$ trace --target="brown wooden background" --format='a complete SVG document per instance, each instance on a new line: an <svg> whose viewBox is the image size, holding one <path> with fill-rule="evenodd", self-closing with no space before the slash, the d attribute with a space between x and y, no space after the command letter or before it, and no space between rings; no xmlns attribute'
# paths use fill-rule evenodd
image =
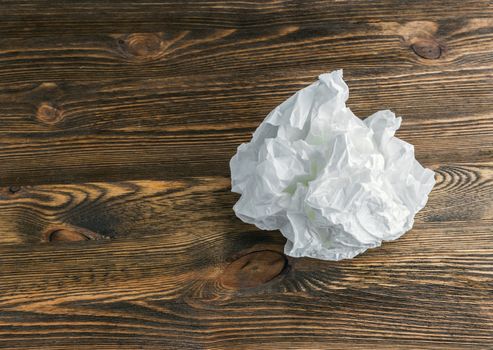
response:
<svg viewBox="0 0 493 350"><path fill-rule="evenodd" d="M493 6L491 1L161 1L2 1L0 10L0 348L5 349L433 349L492 349L493 343ZM436 171L437 184L425 209L417 215L414 229L402 238L349 261L335 262L284 258L281 253L284 241L279 232L262 232L237 220L231 209L238 197L230 192L228 160L272 108L323 73L342 67L351 92L349 106L361 117L389 107L404 118L398 136L414 144L418 160Z"/></svg>

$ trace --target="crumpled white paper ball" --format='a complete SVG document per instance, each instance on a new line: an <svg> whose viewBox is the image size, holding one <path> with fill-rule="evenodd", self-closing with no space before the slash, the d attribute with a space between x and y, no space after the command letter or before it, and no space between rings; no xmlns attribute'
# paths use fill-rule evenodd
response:
<svg viewBox="0 0 493 350"><path fill-rule="evenodd" d="M429 194L435 183L433 170L423 168L415 159L413 146L394 136L402 121L389 110L380 111L363 120L355 116L345 104L348 97L348 88L342 78L342 69L331 73L319 75L319 80L299 91L273 110L255 131L251 141L240 145L230 162L232 185L232 191L242 195L234 207L235 214L242 220L265 230L279 230L287 239L285 254L296 257L305 256L329 260L337 260L351 258L386 241L396 239L412 228L415 213L425 206Z"/></svg>

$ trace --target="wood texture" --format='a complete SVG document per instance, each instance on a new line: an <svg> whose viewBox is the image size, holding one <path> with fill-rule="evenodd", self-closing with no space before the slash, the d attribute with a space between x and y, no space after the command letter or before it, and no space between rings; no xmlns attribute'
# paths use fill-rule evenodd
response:
<svg viewBox="0 0 493 350"><path fill-rule="evenodd" d="M0 264L0 349L492 349L493 345L493 7L490 1L254 1L56 2L0 1ZM349 106L362 117L388 107L404 118L397 136L414 144L418 160L436 171L437 182L427 206L417 215L414 229L401 238L349 261L335 262L286 258L282 253L284 241L279 232L263 232L236 219L231 209L238 197L230 192L228 161L239 144L249 140L254 129L271 109L324 72L342 67L350 89Z"/></svg>

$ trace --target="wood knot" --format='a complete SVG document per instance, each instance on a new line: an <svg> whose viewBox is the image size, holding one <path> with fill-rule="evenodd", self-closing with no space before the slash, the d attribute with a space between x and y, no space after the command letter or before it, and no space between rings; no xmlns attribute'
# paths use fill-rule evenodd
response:
<svg viewBox="0 0 493 350"><path fill-rule="evenodd" d="M165 46L163 41L159 35L152 33L134 33L118 40L118 44L124 56L138 60L146 61L150 60L154 60L160 57L163 53Z"/></svg>
<svg viewBox="0 0 493 350"><path fill-rule="evenodd" d="M89 237L79 232L69 230L65 229L61 229L51 232L49 235L49 240L50 242L67 241L80 241L89 240Z"/></svg>
<svg viewBox="0 0 493 350"><path fill-rule="evenodd" d="M63 119L63 115L62 111L58 108L55 107L51 104L47 102L42 102L38 108L36 116L38 120L39 120L44 123L52 125L57 123Z"/></svg>
<svg viewBox="0 0 493 350"><path fill-rule="evenodd" d="M228 265L221 276L220 281L223 286L230 289L241 289L257 287L272 280L280 274L287 266L287 260L283 254L269 250L263 250L247 254L239 258Z"/></svg>
<svg viewBox="0 0 493 350"><path fill-rule="evenodd" d="M442 53L442 49L436 41L428 39L418 40L411 45L412 50L419 56L426 59L439 59Z"/></svg>
<svg viewBox="0 0 493 350"><path fill-rule="evenodd" d="M103 238L102 236L96 233L86 229L73 227L68 228L57 228L51 229L44 233L44 240L50 242L71 242L82 241L95 240Z"/></svg>
<svg viewBox="0 0 493 350"><path fill-rule="evenodd" d="M39 85L39 88L49 90L57 89L58 87L58 85L54 82L44 82Z"/></svg>
<svg viewBox="0 0 493 350"><path fill-rule="evenodd" d="M8 190L10 194L14 194L20 191L21 189L21 187L16 185L13 185L9 187Z"/></svg>

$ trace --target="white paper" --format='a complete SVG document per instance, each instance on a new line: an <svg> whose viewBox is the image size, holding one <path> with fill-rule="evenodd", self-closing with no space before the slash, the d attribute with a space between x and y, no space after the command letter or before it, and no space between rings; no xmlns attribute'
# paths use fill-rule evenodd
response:
<svg viewBox="0 0 493 350"><path fill-rule="evenodd" d="M242 220L265 230L279 230L287 239L284 253L296 257L305 256L329 260L337 260L351 258L386 241L396 239L412 228L414 216L424 206L435 183L433 170L423 168L415 159L413 146L394 136L395 131L400 127L401 119L388 110L380 111L363 120L355 116L345 104L348 97L348 88L342 78L342 69L331 73L319 75L319 80L299 91L273 110L254 132L252 140L239 146L237 152L230 161L232 185L232 191L242 195L234 207L235 214Z"/></svg>

